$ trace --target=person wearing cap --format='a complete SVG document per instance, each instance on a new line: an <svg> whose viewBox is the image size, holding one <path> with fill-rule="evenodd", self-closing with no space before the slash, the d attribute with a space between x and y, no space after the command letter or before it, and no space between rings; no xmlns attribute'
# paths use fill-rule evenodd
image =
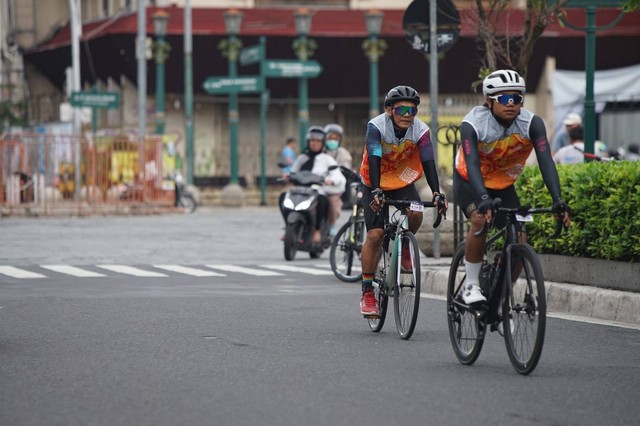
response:
<svg viewBox="0 0 640 426"><path fill-rule="evenodd" d="M563 122L566 131L560 131L555 137L552 144L552 155L556 153L559 149L565 146L569 146L570 144L569 132L574 128L582 126L582 119L580 115L576 113L569 113L565 118Z"/></svg>
<svg viewBox="0 0 640 426"><path fill-rule="evenodd" d="M380 253L384 232L384 219L389 209L384 204L384 196L388 195L390 199L421 200L415 185L423 173L433 194L433 200L438 202L440 213L444 215L447 209L446 200L440 189L430 130L426 124L416 117L420 98L416 90L411 87L402 85L392 88L386 95L384 105L386 111L368 121L365 139L365 144L360 172L363 184L363 195L362 200L367 231L361 254L362 272L362 297L360 303L361 314L367 317L378 317L380 312L373 288L373 280ZM423 215L420 211L407 211L409 230L415 234L421 226ZM412 266L408 255L403 254L401 264L403 271L412 271ZM405 254L409 249L408 245L403 245L402 249ZM406 257L408 264L403 261Z"/></svg>
<svg viewBox="0 0 640 426"><path fill-rule="evenodd" d="M335 123L325 125L324 130L326 134L325 149L326 153L335 159L338 165L350 169L352 168L352 157L348 150L341 146L343 135L343 127ZM342 196L345 191L338 188L332 188L327 190L329 205L329 211L328 222L330 226L329 231L329 236L334 237L337 232L337 228L336 224L343 204Z"/></svg>

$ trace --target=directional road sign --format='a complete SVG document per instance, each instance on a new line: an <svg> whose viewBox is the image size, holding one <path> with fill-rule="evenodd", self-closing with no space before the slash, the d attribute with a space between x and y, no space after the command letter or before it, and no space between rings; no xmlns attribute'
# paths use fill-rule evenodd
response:
<svg viewBox="0 0 640 426"><path fill-rule="evenodd" d="M111 108L119 108L120 104L120 94L117 92L95 92L85 91L77 92L72 92L70 101L72 106L77 107Z"/></svg>
<svg viewBox="0 0 640 426"><path fill-rule="evenodd" d="M259 62L260 58L260 45L256 45L248 47L241 50L239 56L239 61L241 65L250 65Z"/></svg>
<svg viewBox="0 0 640 426"><path fill-rule="evenodd" d="M261 92L263 89L262 79L258 76L240 76L235 78L225 77L209 77L203 82L203 87L206 92L210 94L225 94L238 92L239 93Z"/></svg>
<svg viewBox="0 0 640 426"><path fill-rule="evenodd" d="M322 66L316 61L306 61L306 62L294 60L266 60L265 62L264 73L266 77L285 78L297 78L302 77L313 78L319 76L323 69Z"/></svg>

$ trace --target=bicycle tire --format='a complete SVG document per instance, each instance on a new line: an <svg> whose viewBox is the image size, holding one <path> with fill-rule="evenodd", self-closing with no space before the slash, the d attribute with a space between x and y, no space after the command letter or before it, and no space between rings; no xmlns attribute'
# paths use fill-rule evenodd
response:
<svg viewBox="0 0 640 426"><path fill-rule="evenodd" d="M518 277L512 277L504 295L502 310L503 314L502 323L507 352L512 365L517 372L523 375L527 375L533 371L539 362L543 348L546 325L546 298L542 268L536 253L529 244L512 244L510 251L510 262L512 273L518 271Z"/></svg>
<svg viewBox="0 0 640 426"><path fill-rule="evenodd" d="M382 249L380 255L374 278L374 283L373 283L375 295L378 302L379 310L379 316L376 318L367 318L370 329L374 332L380 332L384 325L387 313L388 301L389 296L386 289L385 278L388 271L388 265L384 249ZM385 237L382 247L387 247L389 238Z"/></svg>
<svg viewBox="0 0 640 426"><path fill-rule="evenodd" d="M452 261L449 272L447 292L447 320L450 338L454 352L459 362L465 365L471 365L476 361L480 354L484 341L484 326L473 312L462 307L461 298L461 293L466 280L466 274L464 261L465 247L465 243L461 243L455 251Z"/></svg>
<svg viewBox="0 0 640 426"><path fill-rule="evenodd" d="M330 252L330 262L331 268L335 276L339 279L346 282L356 282L362 279L361 266L360 259L364 236L364 221L359 219L354 222L352 218L342 226L334 238L331 245ZM352 226L354 238L352 242L350 238Z"/></svg>
<svg viewBox="0 0 640 426"><path fill-rule="evenodd" d="M397 331L402 339L407 340L412 336L416 325L419 310L421 286L420 255L417 239L412 232L408 231L402 234L401 247L400 253L398 255L397 270L392 272L396 276L396 280L393 291L394 307L394 312ZM411 269L406 269L402 267L403 263L411 262ZM408 253L402 249L405 245L409 245ZM408 254L409 260L403 258L403 254Z"/></svg>

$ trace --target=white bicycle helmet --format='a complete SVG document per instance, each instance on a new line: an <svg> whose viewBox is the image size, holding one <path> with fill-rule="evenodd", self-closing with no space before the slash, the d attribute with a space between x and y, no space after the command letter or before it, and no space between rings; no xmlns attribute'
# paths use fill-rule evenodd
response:
<svg viewBox="0 0 640 426"><path fill-rule="evenodd" d="M485 97L499 92L510 91L518 91L523 95L525 94L526 88L524 79L515 71L511 70L497 70L488 75L483 82L483 93Z"/></svg>

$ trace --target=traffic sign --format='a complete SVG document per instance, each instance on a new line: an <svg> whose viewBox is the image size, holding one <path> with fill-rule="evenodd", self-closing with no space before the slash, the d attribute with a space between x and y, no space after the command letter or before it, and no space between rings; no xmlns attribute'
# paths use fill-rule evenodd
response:
<svg viewBox="0 0 640 426"><path fill-rule="evenodd" d="M241 76L236 78L224 77L209 77L203 82L203 87L206 92L210 94L225 94L239 92L237 93L261 92L263 89L262 79L258 76Z"/></svg>
<svg viewBox="0 0 640 426"><path fill-rule="evenodd" d="M109 108L119 108L120 104L120 94L117 92L96 92L82 91L80 92L72 92L70 102L72 106L79 107Z"/></svg>
<svg viewBox="0 0 640 426"><path fill-rule="evenodd" d="M323 70L322 66L316 61L306 61L306 62L294 60L266 60L265 62L264 73L266 77L293 78L305 77L310 78L317 77Z"/></svg>
<svg viewBox="0 0 640 426"><path fill-rule="evenodd" d="M260 62L260 45L254 45L241 50L239 56L239 61L241 65L249 65Z"/></svg>

